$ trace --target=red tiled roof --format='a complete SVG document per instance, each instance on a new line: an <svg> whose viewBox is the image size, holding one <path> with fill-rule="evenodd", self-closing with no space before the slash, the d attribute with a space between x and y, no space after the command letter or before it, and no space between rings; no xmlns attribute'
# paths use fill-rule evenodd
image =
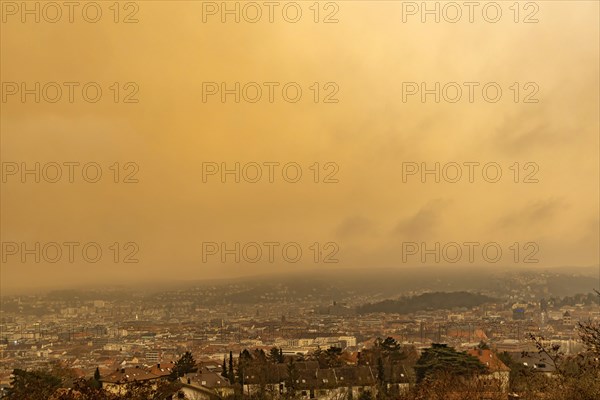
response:
<svg viewBox="0 0 600 400"><path fill-rule="evenodd" d="M161 363L150 368L150 373L154 374L158 376L169 376L175 364L171 362L168 363Z"/></svg>
<svg viewBox="0 0 600 400"><path fill-rule="evenodd" d="M467 353L479 359L481 363L487 366L491 372L499 372L510 371L510 368L505 365L498 357L494 352L488 349L469 349Z"/></svg>
<svg viewBox="0 0 600 400"><path fill-rule="evenodd" d="M160 376L149 372L141 368L126 368L120 369L114 372L109 375L100 378L101 382L114 383L122 383L136 381L143 381L155 379L158 379Z"/></svg>

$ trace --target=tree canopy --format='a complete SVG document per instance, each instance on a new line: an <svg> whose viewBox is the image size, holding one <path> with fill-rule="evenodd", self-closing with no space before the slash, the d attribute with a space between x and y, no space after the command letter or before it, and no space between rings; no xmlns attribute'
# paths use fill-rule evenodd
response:
<svg viewBox="0 0 600 400"><path fill-rule="evenodd" d="M191 352L186 351L175 363L170 376L173 381L183 376L188 373L197 372L198 369L196 365L196 362Z"/></svg>
<svg viewBox="0 0 600 400"><path fill-rule="evenodd" d="M445 344L437 344L433 343L431 347L424 350L415 367L417 382L421 382L426 376L433 375L440 373L447 373L453 376L471 376L480 373L485 373L488 368L476 358L464 352L459 352Z"/></svg>

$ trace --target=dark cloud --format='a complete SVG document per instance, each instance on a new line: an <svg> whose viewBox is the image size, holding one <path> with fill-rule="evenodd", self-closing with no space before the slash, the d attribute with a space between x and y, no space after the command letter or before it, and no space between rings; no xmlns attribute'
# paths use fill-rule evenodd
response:
<svg viewBox="0 0 600 400"><path fill-rule="evenodd" d="M343 239L348 238L356 238L362 236L366 234L372 233L373 229L373 223L369 219L359 216L356 216L345 219L337 228L336 231L336 236Z"/></svg>
<svg viewBox="0 0 600 400"><path fill-rule="evenodd" d="M412 239L426 239L427 237L440 231L440 226L443 219L443 214L447 209L449 204L449 200L439 199L434 199L423 206L413 214L399 221L394 229L393 233L402 237Z"/></svg>
<svg viewBox="0 0 600 400"><path fill-rule="evenodd" d="M551 198L530 203L524 207L506 214L497 221L497 228L502 229L515 229L534 226L552 226L553 221L560 216L560 214L567 210L569 206L564 200L557 198Z"/></svg>

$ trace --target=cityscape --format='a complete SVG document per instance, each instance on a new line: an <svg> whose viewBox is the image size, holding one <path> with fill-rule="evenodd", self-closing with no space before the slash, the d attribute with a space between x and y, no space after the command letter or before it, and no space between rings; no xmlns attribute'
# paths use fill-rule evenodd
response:
<svg viewBox="0 0 600 400"><path fill-rule="evenodd" d="M0 0L0 400L600 400L600 0L217 0Z"/></svg>
<svg viewBox="0 0 600 400"><path fill-rule="evenodd" d="M362 399L371 398L400 399L445 397L468 399L550 398L539 376L554 382L563 371L551 352L542 352L537 346L560 348L561 357L572 360L590 350L580 335L581 323L594 327L597 341L600 313L598 292L584 290L594 279L595 268L583 269L576 275L566 269L474 275L468 285L481 287L478 291L438 291L432 276L443 277L443 286L460 289L461 277L444 279L444 272L433 267L432 271L414 275L413 290L407 293L392 282L403 275L387 269L358 273L360 279L331 274L288 277L262 277L229 281L170 283L171 289L114 287L83 290L59 290L37 295L6 296L2 299L0 357L0 382L4 396L10 393L16 370L53 372L64 381L42 396L54 399L125 395L135 381L150 390L130 398L173 398L202 399L235 398ZM424 357L435 348L467 355L483 369L460 373L455 359L442 371L455 373L474 386L437 388L426 380ZM74 383L96 381L104 394L87 394ZM599 392L597 379L588 388L591 397ZM186 370L179 370L187 355L194 361ZM570 289L557 290L556 282L561 282ZM289 382L292 371L298 374L295 382ZM424 386L432 391L424 395Z"/></svg>

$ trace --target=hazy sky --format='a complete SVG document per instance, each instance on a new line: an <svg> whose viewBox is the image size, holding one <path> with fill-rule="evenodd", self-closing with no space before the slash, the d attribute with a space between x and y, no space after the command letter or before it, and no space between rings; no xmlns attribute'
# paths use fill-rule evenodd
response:
<svg viewBox="0 0 600 400"><path fill-rule="evenodd" d="M139 1L138 8L122 9L116 24L110 2L101 2L103 14L99 23L87 23L76 9L72 24L65 13L58 23L26 21L4 8L1 32L1 78L2 82L1 153L3 168L1 215L3 255L1 287L4 294L24 289L94 282L122 283L163 279L197 279L289 270L434 265L434 256L407 255L409 242L436 244L479 242L473 263L466 254L450 265L524 266L523 259L533 251L538 262L529 266L598 265L599 252L599 3L592 1L538 1L539 10L521 9L518 24L508 2L500 2L503 15L498 23L485 22L480 9L475 10L473 24L464 16L458 23L420 21L421 14L403 16L402 1L348 1L320 7L319 21L331 13L338 23L315 23L312 2L298 2L303 14L298 23L285 22L278 7L270 24L265 6L261 22L220 23L220 14L203 16L203 2ZM266 253L258 263L221 261L220 253L202 256L204 243L279 242L271 264ZM235 103L231 94L223 104L218 93L203 100L203 82L256 83L264 89L261 101ZM261 163L263 176L259 183L221 181L220 175L203 176L203 163L226 163L232 169L235 163ZM429 175L423 184L419 174L403 177L404 163L432 168L436 162L461 164L463 176L456 184ZM464 90L460 102L435 101L432 93L423 104L419 94L403 99L403 91L425 82L429 89L455 81ZM46 166L46 177L54 176L51 162L63 165L59 183L34 182L34 176L9 175L13 166L33 168L37 161ZM33 95L7 94L23 82L30 88L56 81L63 87L62 98L53 104L54 86L50 85L38 104ZM81 178L81 164L97 162L103 171L99 183L89 183ZM281 250L285 242L296 242L304 252L296 264L282 259ZM82 98L82 85L96 81L102 89L102 99L92 104ZM302 98L295 104L282 99L282 86L295 81L302 89ZM81 248L88 242L98 243L103 255L96 264L84 260ZM503 258L494 264L482 257L481 248L492 241L503 250ZM303 173L298 183L283 180L281 165L297 162ZM495 81L503 92L496 104L483 100L481 87ZM502 177L494 184L483 179L481 166L488 162L501 167ZM136 183L114 183L114 162L119 162L120 181L137 166ZM22 262L22 242L32 249L40 242L40 263L30 254ZM47 261L55 256L50 241L61 244L63 254L55 264ZM269 184L265 163L276 162L274 182ZM477 162L473 183L469 183L465 163ZM71 264L64 242L78 242ZM135 247L127 242L137 243L136 263L122 262ZM68 162L76 162L74 183L68 183ZM124 97L137 87L136 103L122 103ZM71 104L65 82L77 82ZM270 104L266 82L278 82ZM465 82L477 82L471 104ZM318 242L323 254L315 265L313 243ZM336 103L323 103L325 97L337 88ZM114 103L112 83L119 82L119 103ZM527 24L520 21L533 12L540 22ZM336 249L337 264L322 262ZM319 103L313 101L314 82L319 82ZM121 23L133 11L139 23ZM314 163L319 163L319 183L314 183ZM515 264L513 244L522 247ZM522 102L531 92L538 103ZM338 183L323 183L330 172ZM253 98L255 87L247 86L247 96ZM121 249L117 256L111 244L116 241ZM448 86L447 97L453 97L455 86ZM446 258L452 258L454 249L447 246ZM247 246L246 258L252 258L254 249ZM446 177L456 174L449 164ZM11 242L20 244L16 255ZM520 172L515 183L515 162ZM519 103L513 101L517 86ZM486 177L493 180L494 168Z"/></svg>

